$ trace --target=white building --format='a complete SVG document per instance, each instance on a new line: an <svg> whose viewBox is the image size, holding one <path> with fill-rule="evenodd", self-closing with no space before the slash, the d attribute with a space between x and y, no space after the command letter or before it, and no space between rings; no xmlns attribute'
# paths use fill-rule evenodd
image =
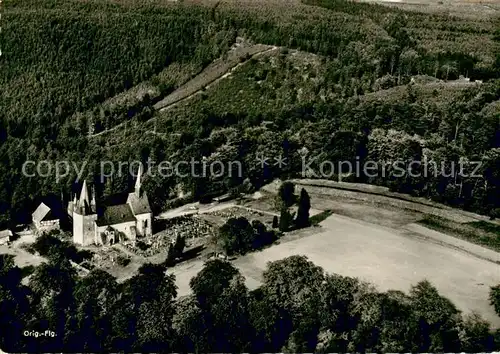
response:
<svg viewBox="0 0 500 354"><path fill-rule="evenodd" d="M150 236L152 233L152 223L153 219L151 209L147 195L142 192L142 165L138 173L134 192L130 193L125 204L106 206L99 215L94 191L90 199L87 187L86 181L84 181L81 193L79 199L74 198L73 202L70 202L68 206L68 213L73 217L73 239L74 243L82 245L88 245L92 244L101 245L106 245L127 240L136 240L137 236Z"/></svg>
<svg viewBox="0 0 500 354"><path fill-rule="evenodd" d="M42 202L35 211L32 215L33 224L38 232L50 231L55 229L59 229L60 225L60 220L54 213L51 208Z"/></svg>

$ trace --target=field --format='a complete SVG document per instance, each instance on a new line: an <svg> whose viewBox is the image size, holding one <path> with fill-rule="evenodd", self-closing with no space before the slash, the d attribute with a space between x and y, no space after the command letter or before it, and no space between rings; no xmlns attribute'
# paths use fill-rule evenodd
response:
<svg viewBox="0 0 500 354"><path fill-rule="evenodd" d="M465 17L479 18L486 16L498 16L500 9L500 2L493 0L446 0L442 1L428 0L360 0L366 2L375 2L388 5L397 6L407 10L412 10L428 12L442 12Z"/></svg>
<svg viewBox="0 0 500 354"><path fill-rule="evenodd" d="M260 284L262 272L269 261L276 261L292 255L305 255L316 264L324 268L327 272L356 277L371 282L381 290L396 289L406 291L414 284L426 278L433 283L444 296L448 297L464 312L477 311L495 326L500 326L500 319L495 314L488 301L489 287L500 281L500 270L499 265L451 248L414 237L409 237L398 231L336 215L333 215L324 221L319 228L301 231L301 235L290 235L291 241L281 240L280 244L240 258L234 262L246 279L247 287L254 288ZM189 280L201 270L203 263L199 261L176 266L171 272L176 275L180 296L189 293Z"/></svg>
<svg viewBox="0 0 500 354"><path fill-rule="evenodd" d="M500 327L500 321L489 304L488 295L491 287L500 281L500 254L488 249L436 231L430 230L416 223L431 209L412 210L399 208L387 202L372 203L370 195L367 200L355 199L338 194L334 197L324 193L312 195L313 215L323 210L333 210L335 214L322 221L319 226L292 232L281 238L276 245L241 257L233 261L246 279L247 286L252 290L260 284L267 262L279 260L292 255L304 255L328 272L360 278L373 284L381 291L392 289L408 291L410 287L425 278L437 287L440 293L449 298L464 312L478 312L495 327ZM173 267L168 272L175 274L180 296L190 293L189 280L202 269L204 261L197 259ZM272 211L268 196L276 185L272 184L266 187L261 199L244 202L243 206L268 212Z"/></svg>

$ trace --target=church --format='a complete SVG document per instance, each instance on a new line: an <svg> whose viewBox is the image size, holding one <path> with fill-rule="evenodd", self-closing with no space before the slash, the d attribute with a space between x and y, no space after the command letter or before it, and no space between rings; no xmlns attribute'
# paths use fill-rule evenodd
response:
<svg viewBox="0 0 500 354"><path fill-rule="evenodd" d="M74 200L68 204L68 214L72 217L73 223L73 243L85 246L93 244L98 245L110 245L117 242L130 241L135 241L138 236L148 236L152 235L152 225L153 217L148 197L141 189L142 165L138 172L134 192L128 194L127 202L124 204L105 206L101 212L97 206L94 188L89 192L86 181L83 184L79 199L75 195Z"/></svg>

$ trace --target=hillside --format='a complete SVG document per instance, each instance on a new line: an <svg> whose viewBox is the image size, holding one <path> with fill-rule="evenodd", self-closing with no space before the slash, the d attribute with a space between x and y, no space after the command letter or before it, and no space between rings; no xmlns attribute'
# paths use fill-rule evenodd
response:
<svg viewBox="0 0 500 354"><path fill-rule="evenodd" d="M267 150L269 155L282 154L291 156L304 147L311 153L336 161L358 153L370 154L367 140L374 128L393 129L405 134L422 136L429 144L420 147L442 152L452 149L454 158L465 157L496 158L497 110L481 108L498 99L498 35L495 19L488 17L477 20L437 13L420 13L377 5L325 0L289 1L183 1L128 2L46 0L34 2L10 2L4 9L3 42L0 81L0 135L1 145L0 212L3 221L23 221L41 195L63 193L68 199L74 189L75 170L56 183L53 175L32 178L23 176L21 165L27 160L67 160L79 164L89 161L82 177L99 179L99 161L105 159L113 161L180 159L224 154L246 160L245 176L208 182L198 179L152 178L145 185L156 196L155 207L161 209L180 186L198 196L205 193L200 187L215 191L233 188L248 176L256 186L280 174L298 174L298 165L289 166L283 172L271 167L263 173L253 167L256 152ZM406 181L395 189L436 198L441 201L487 213L498 207L495 201L485 200L497 187L495 172L487 170L488 182L466 181ZM199 75L212 72L218 62L229 63L237 37L259 46L278 46L280 50L255 58L242 58L242 65L200 94L166 112L156 112L154 104L164 99L176 101L174 94L184 95L205 85ZM124 191L131 180L123 173L101 187L103 194ZM416 75L426 75L441 80L444 84L409 86L410 78ZM460 75L482 80L485 84L457 87L446 82L457 79ZM350 140L349 152L339 150L332 136ZM235 64L222 64L216 77ZM387 184L389 180L374 180L369 182ZM189 80L201 80L194 87ZM193 87L185 92L187 82Z"/></svg>

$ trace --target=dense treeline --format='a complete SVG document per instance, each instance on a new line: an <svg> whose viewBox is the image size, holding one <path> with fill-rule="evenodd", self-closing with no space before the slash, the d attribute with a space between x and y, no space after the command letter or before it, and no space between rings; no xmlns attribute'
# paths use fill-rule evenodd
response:
<svg viewBox="0 0 500 354"><path fill-rule="evenodd" d="M171 63L178 61L195 61L205 65L220 55L234 42L235 37L227 34L221 27L210 27L205 21L208 11L201 8L184 8L152 9L140 7L126 10L119 6L103 5L96 4L92 6L63 1L55 3L63 8L51 9L36 7L36 12L14 7L5 13L2 72L0 84L2 88L2 119L11 137L29 137L34 143L43 143L45 139L54 139L65 120L74 112L90 109L96 104L147 79ZM87 122L76 122L82 126Z"/></svg>
<svg viewBox="0 0 500 354"><path fill-rule="evenodd" d="M375 128L395 129L406 134L423 136L431 148L457 158L483 157L489 163L483 181L462 181L452 177L442 181L409 181L410 186L394 186L399 190L426 195L486 213L498 207L497 200L485 200L498 190L497 147L498 124L495 110L481 111L484 106L498 99L497 90L489 86L478 91L470 90L468 96L455 100L449 108L427 103L417 90L409 91L403 102L369 103L357 99L360 95L408 83L411 75L428 74L448 81L464 74L485 80L498 77L498 39L494 21L487 19L475 22L442 15L415 14L380 6L341 1L306 2L320 7L300 4L292 6L276 5L237 7L232 3L222 3L216 7L181 4L47 1L12 2L5 8L0 81L0 221L21 220L31 212L38 197L51 193L69 196L76 173L57 183L51 178L27 178L20 169L25 160L68 160L80 165L87 161L84 177L98 176L100 159L123 161L148 158L177 160L208 155L216 150L228 159L245 159L245 173L256 186L283 172L275 168L254 169L254 153L266 151L268 155L283 152L291 156L304 146L312 153L327 153L327 158L343 158L356 151L364 157L379 140L367 139ZM273 69L271 63L253 70L251 81L234 80L234 84L202 96L204 100L165 116L154 114L148 99L107 110L96 107L104 100L156 74L170 63L203 66L227 50L239 34L257 42L278 45L324 55L322 65L306 95L296 64L282 60L283 66ZM156 208L162 208L180 183L197 198L209 192L231 189L241 183L243 178L213 180L201 179L184 180L151 178L147 185ZM124 191L132 180L126 175L106 182L103 194ZM87 136L124 121L137 123L100 139ZM147 134L152 115L159 130L167 135ZM337 140L341 135L349 142L349 153ZM263 121L272 121L273 125L259 127ZM387 184L392 180L385 179L371 182ZM244 93L235 100L235 94L243 89ZM158 89L165 94L171 86ZM296 172L290 166L286 172Z"/></svg>
<svg viewBox="0 0 500 354"><path fill-rule="evenodd" d="M23 272L14 265L11 255L0 255L0 306L2 313L0 320L0 347L7 352L114 352L118 351L151 352L412 352L488 352L499 348L499 333L491 331L488 323L476 315L462 316L459 310L426 280L412 287L408 295L399 291L379 292L357 279L326 273L302 256L294 256L268 264L261 287L251 291L245 285L244 279L230 263L218 260L208 261L200 273L189 282L193 293L178 299L174 275L166 275L164 265L144 264L135 276L120 284L103 270L95 270L80 279L65 258L53 253L48 262L34 269L26 286L22 281ZM35 337L34 331L48 335Z"/></svg>

